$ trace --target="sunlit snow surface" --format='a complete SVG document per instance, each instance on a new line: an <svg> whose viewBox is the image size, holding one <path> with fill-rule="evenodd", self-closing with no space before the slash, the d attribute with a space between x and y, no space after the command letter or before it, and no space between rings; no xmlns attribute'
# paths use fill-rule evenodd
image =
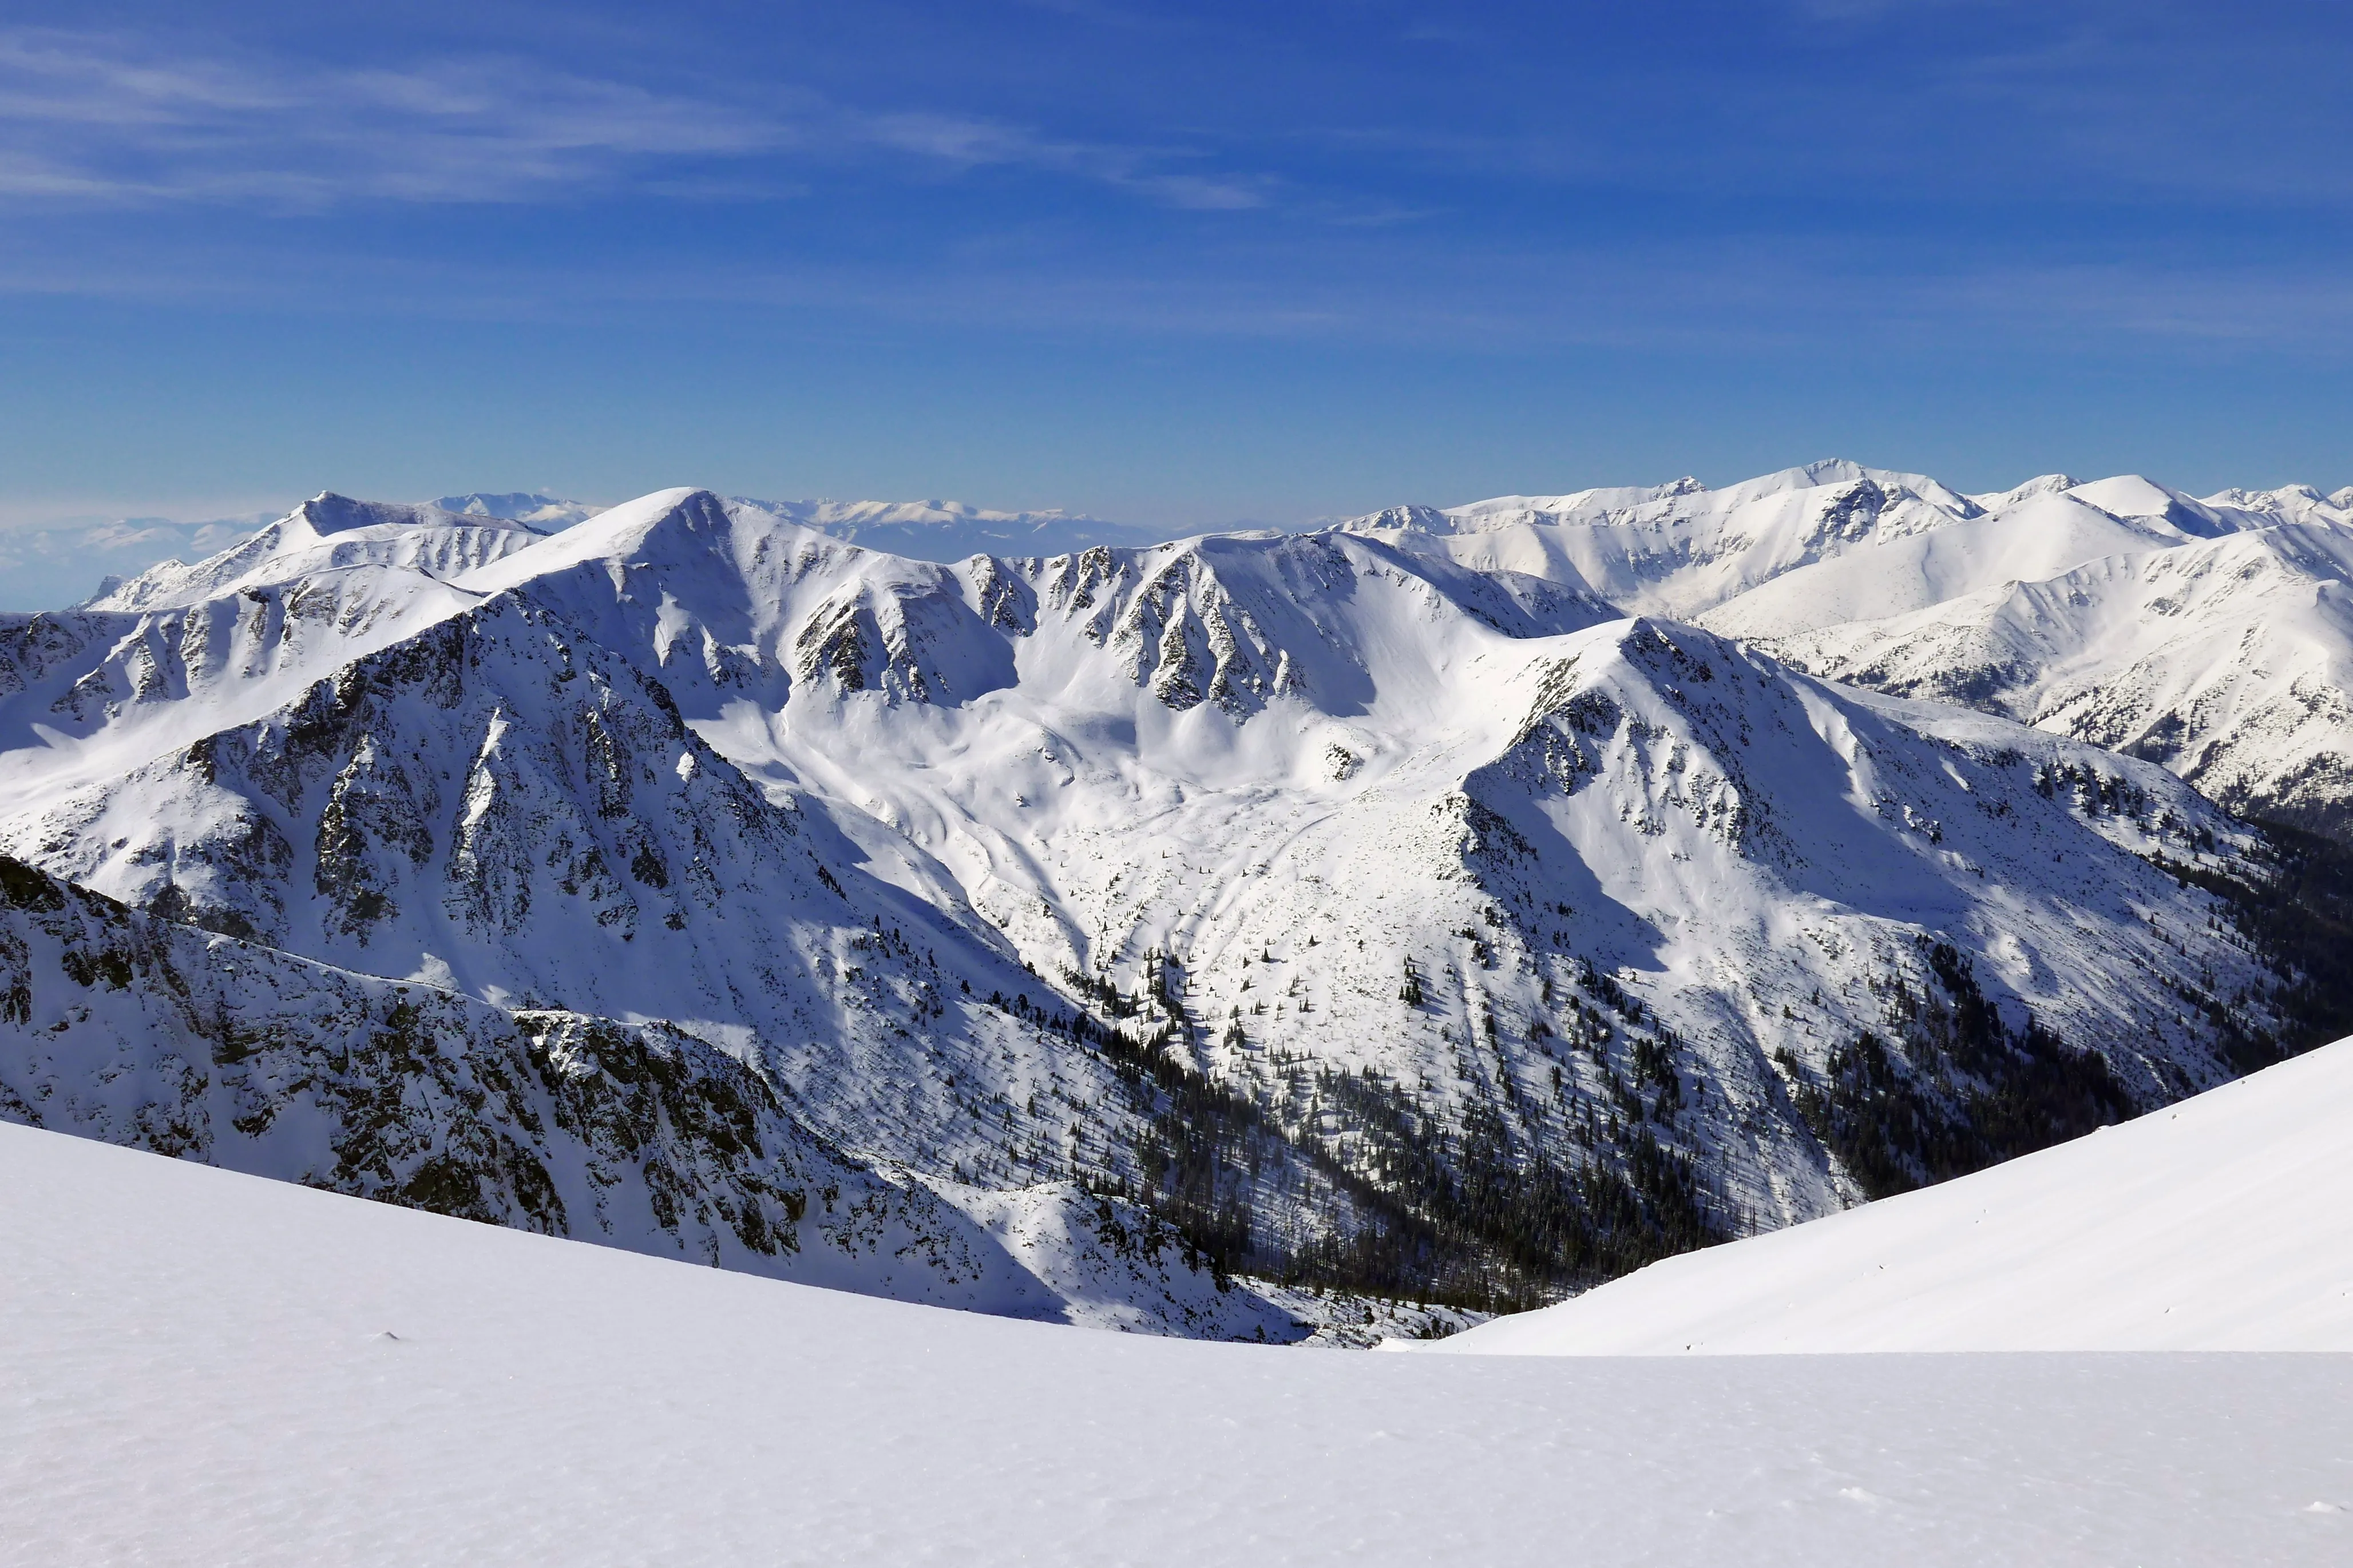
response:
<svg viewBox="0 0 2353 1568"><path fill-rule="evenodd" d="M1936 1186L1766 1236L1663 1261L1557 1307L1494 1321L1440 1347L1468 1353L1721 1353L1943 1351L2353 1351L2353 1040L2346 1040L2120 1126Z"/></svg>
<svg viewBox="0 0 2353 1568"><path fill-rule="evenodd" d="M364 1203L18 1127L0 1126L0 1560L12 1563L2331 1563L2353 1550L2353 1358L2334 1356L1906 1356L1689 1361L1363 1356L1088 1334L803 1289Z"/></svg>
<svg viewBox="0 0 2353 1568"><path fill-rule="evenodd" d="M1632 1125L1692 1172L1715 1225L1735 1234L1831 1214L1862 1195L1805 1126L1791 1095L1905 997L1945 994L1937 951L2004 1016L2099 1053L2130 1104L2156 1106L2238 1071L2219 1017L2270 1033L2276 977L2213 889L2263 878L2263 847L2163 768L1981 713L1816 681L1704 628L1623 613L1726 616L1757 596L1875 615L2083 558L2131 563L2277 534L2345 532L2343 506L2300 491L2210 506L2139 481L2035 480L2010 496L1967 498L1924 479L1831 462L1711 492L1693 485L1407 510L1305 536L1221 535L1147 549L927 563L867 550L706 490L659 491L549 534L492 515L534 497L449 497L442 509L317 498L244 546L120 584L101 607L0 624L0 849L98 893L343 970L462 992L485 1004L667 1022L783 1085L815 1134L981 1194L1140 1181L1126 1154L1148 1121L1107 1063L1030 1016L1094 1007L1277 1118L1289 1146L1372 1170L1387 1156L1371 1122L1313 1104L1326 1074L1386 1084L1430 1129L1503 1117L1516 1147L1559 1171L1625 1174ZM60 968L16 1058L58 1094L92 1078L78 981ZM1354 1226L1350 1204L1284 1174L1252 1195L1266 1236ZM2252 760L2332 757L2353 716L2296 702L2298 749ZM68 1096L54 1114L21 1086L19 1119L96 1130ZM2253 609L2221 592L2201 668ZM137 1112L136 1084L110 1068L96 1099ZM2235 719L2290 699L2253 674ZM2325 802L2341 775L2295 765Z"/></svg>

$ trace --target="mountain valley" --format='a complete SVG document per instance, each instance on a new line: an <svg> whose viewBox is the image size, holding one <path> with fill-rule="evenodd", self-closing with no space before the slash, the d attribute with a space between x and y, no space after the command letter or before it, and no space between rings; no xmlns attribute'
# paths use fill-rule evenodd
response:
<svg viewBox="0 0 2353 1568"><path fill-rule="evenodd" d="M2341 837L2353 798L2344 597L2353 492L2182 497L2137 479L1965 496L1923 478L1825 463L1712 492L1694 484L1388 511L1326 529L929 562L865 547L889 510L821 514L675 489L576 517L483 495L404 508L322 497L212 559L153 567L74 610L0 618L0 840L16 910L0 1115L365 1195L882 1294L1169 1334L1347 1340L1367 1317L1417 1333L1544 1301L1687 1248L1810 1219L2072 1138L2253 1071L2353 1025L2329 952L2348 910Z"/></svg>

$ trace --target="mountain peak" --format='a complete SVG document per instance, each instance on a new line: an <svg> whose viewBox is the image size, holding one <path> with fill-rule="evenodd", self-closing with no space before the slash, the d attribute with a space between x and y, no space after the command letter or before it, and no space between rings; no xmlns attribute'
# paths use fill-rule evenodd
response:
<svg viewBox="0 0 2353 1568"><path fill-rule="evenodd" d="M1366 533L1392 531L1411 530L1432 533L1451 533L1457 531L1455 520L1445 511L1427 505L1410 503L1389 507L1345 521L1338 525L1342 531L1354 533Z"/></svg>
<svg viewBox="0 0 2353 1568"><path fill-rule="evenodd" d="M550 531L570 527L607 510L596 504L539 492L476 492L442 496L427 504L443 510L474 519L504 519Z"/></svg>
<svg viewBox="0 0 2353 1568"><path fill-rule="evenodd" d="M322 538L367 528L429 526L460 521L458 517L436 506L363 501L325 489L290 512L281 524L284 533L294 537L304 531Z"/></svg>
<svg viewBox="0 0 2353 1568"><path fill-rule="evenodd" d="M1846 458L1830 458L1749 479L1715 492L1736 504L1784 492L1869 482L1883 489L1905 493L1963 520L1978 514L1979 503L1926 474L1873 468Z"/></svg>
<svg viewBox="0 0 2353 1568"><path fill-rule="evenodd" d="M2270 977L2306 950L2225 925L2265 868L2263 843L2158 764L2182 728L2139 722L2108 742L1831 684L1684 617L1745 601L1757 626L1915 610L2006 581L2145 558L2172 576L2102 622L2186 627L2202 612L2183 536L2053 493L1986 514L1927 480L1833 461L1722 490L1593 491L1563 510L1395 508L1398 527L1044 552L1036 531L987 522L1019 545L934 563L869 547L878 533L681 486L547 535L494 513L317 498L233 551L152 580L102 614L0 627L1 849L185 923L263 940L305 962L503 1010L665 1025L732 1058L839 1147L876 1151L1029 1235L1041 1184L1196 1205L1229 1273L1322 1267L1293 1238L1363 1238L1366 1264L1332 1282L1531 1301L1650 1257L1949 1173L2212 1081L2305 1026ZM45 1011L1 1010L0 1109L45 1097L56 1018L102 998L59 959L28 981ZM2221 571L2201 576L2258 615L2337 636L2339 526L2263 605ZM1209 1156L1200 1194L1168 1197L1160 1119L1180 1089ZM666 1220L586 1177L559 1192L571 1227ZM205 1045L190 1094L279 1093L266 1063L236 1075ZM502 1156L481 1170L544 1193L559 1177ZM2026 1128L1983 1112L2032 1092L2052 1113ZM2295 534L2233 520L2248 552ZM881 527L937 535L945 506ZM1092 1200L1072 1222L1137 1232ZM115 1059L104 1039L81 1052L94 1084ZM2250 665L2234 636L2200 668Z"/></svg>
<svg viewBox="0 0 2353 1568"><path fill-rule="evenodd" d="M318 571L368 565L399 568L441 580L514 552L543 537L539 530L516 521L482 514L460 514L432 505L364 501L323 490L283 517L193 564L169 559L112 584L84 604L87 608L115 611L144 611L191 605L235 590L301 576Z"/></svg>

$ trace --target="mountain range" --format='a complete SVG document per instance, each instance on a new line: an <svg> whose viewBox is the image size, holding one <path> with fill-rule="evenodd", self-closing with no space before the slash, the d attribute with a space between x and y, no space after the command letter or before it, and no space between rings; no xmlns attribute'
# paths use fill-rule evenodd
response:
<svg viewBox="0 0 2353 1568"><path fill-rule="evenodd" d="M979 508L954 500L887 501L817 500L771 500L734 496L726 503L733 509L804 526L872 549L917 559L947 562L979 553L1054 554L1102 544L1149 545L1161 538L1156 531L1059 510L1008 511ZM587 520L606 508L537 492L476 492L440 498L429 504L459 514L517 521L549 532Z"/></svg>
<svg viewBox="0 0 2353 1568"><path fill-rule="evenodd" d="M863 503L759 503L681 489L595 510L521 494L395 506L323 495L206 560L153 566L71 610L0 617L0 842L13 920L0 951L0 1115L391 1201L916 1300L1166 1333L1342 1341L1537 1303L1669 1255L1973 1171L2211 1088L2345 1030L2346 826L2353 809L2343 600L2353 491L2181 496L2140 479L2047 480L1969 497L1923 477L1826 462L1749 481L1395 509L1310 531L1113 543L1091 520ZM924 560L914 539L992 546Z"/></svg>

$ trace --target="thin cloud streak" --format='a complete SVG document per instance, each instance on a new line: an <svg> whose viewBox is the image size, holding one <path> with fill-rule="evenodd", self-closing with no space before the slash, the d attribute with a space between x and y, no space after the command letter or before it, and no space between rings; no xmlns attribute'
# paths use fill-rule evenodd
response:
<svg viewBox="0 0 2353 1568"><path fill-rule="evenodd" d="M1806 359L1848 353L2044 356L2062 344L2069 354L2210 358L2270 353L2298 363L2353 352L2353 282L2327 269L2116 262L2034 265L1992 252L1896 265L1836 239L1722 236L1704 249L1671 244L1466 249L1431 235L1401 247L1379 231L1341 246L1332 230L1304 255L1277 241L1190 248L1178 267L1161 253L1061 253L1049 272L1029 258L1053 243L1030 234L855 258L690 248L657 257L579 255L560 270L460 249L408 257L299 248L256 255L227 247L177 249L169 271L153 271L143 251L63 262L0 254L0 293L143 301L174 308L589 327L677 318L736 320L749 331L1012 334L1037 341L1223 342L1436 351L1511 360L1575 349Z"/></svg>
<svg viewBox="0 0 2353 1568"><path fill-rule="evenodd" d="M836 116L849 139L965 168L996 165L1023 166L1052 172L1146 195L1166 205L1191 210L1243 210L1268 205L1278 183L1269 175L1219 176L1163 170L1155 165L1187 156L1175 150L1121 147L1039 138L1019 128L969 117L927 113L844 114Z"/></svg>
<svg viewBox="0 0 2353 1568"><path fill-rule="evenodd" d="M1115 189L1176 209L1232 211L1268 205L1278 185L1270 175L1199 173L1189 153L1045 138L1021 127L969 115L854 110L792 88L768 89L757 106L713 94L661 93L629 82L580 76L519 60L459 58L399 69L323 69L301 61L260 55L160 58L150 46L112 35L21 30L0 33L0 122L16 144L0 156L0 197L130 206L163 204L254 204L311 210L364 201L453 204L561 200L617 186L644 195L701 191L793 195L799 179L761 164L816 165L894 153L949 172L994 165L1029 169ZM679 176L681 163L734 165L732 177Z"/></svg>

